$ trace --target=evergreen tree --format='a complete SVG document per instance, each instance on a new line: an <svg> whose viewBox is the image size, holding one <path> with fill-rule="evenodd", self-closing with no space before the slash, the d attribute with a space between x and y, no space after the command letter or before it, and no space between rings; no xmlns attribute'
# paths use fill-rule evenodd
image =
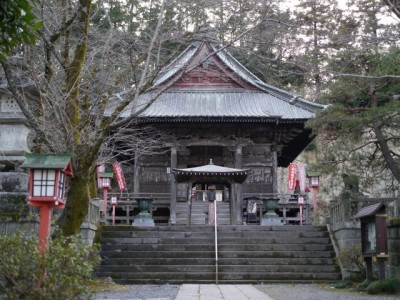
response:
<svg viewBox="0 0 400 300"><path fill-rule="evenodd" d="M11 53L12 50L22 43L30 44L34 43L37 37L36 31L42 26L42 23L38 21L32 10L31 6L27 0L2 0L0 7L0 60L6 60Z"/></svg>
<svg viewBox="0 0 400 300"><path fill-rule="evenodd" d="M345 162L348 167L355 169L365 178L368 173L371 180L378 174L388 174L399 183L400 179L400 155L398 151L400 143L400 107L399 103L400 85L400 49L397 43L399 36L398 25L396 33L394 25L386 25L380 21L384 12L384 8L380 2L372 0L352 2L352 6L355 10L351 15L353 21L347 21L346 26L342 25L340 31L345 34L340 38L348 44L348 48L341 48L329 62L327 69L333 76L324 97L325 101L331 105L328 109L321 113L310 123L324 145L324 163L334 171L337 167L337 163Z"/></svg>

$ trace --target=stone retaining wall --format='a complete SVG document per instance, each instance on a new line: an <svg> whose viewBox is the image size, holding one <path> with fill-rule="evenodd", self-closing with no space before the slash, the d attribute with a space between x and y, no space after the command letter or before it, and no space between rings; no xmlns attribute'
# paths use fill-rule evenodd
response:
<svg viewBox="0 0 400 300"><path fill-rule="evenodd" d="M26 218L30 214L30 209L27 203L28 197L28 174L21 172L0 172L0 222L5 222L10 221L14 222L22 220Z"/></svg>
<svg viewBox="0 0 400 300"><path fill-rule="evenodd" d="M17 231L21 231L27 234L38 234L39 220L38 209L28 205L28 174L23 172L0 172L0 233L9 234L15 233ZM86 220L81 227L81 235L90 243L92 243L96 233L99 221L99 205L97 201L92 201L89 209L89 213ZM55 217L51 218L54 222Z"/></svg>
<svg viewBox="0 0 400 300"><path fill-rule="evenodd" d="M388 272L390 277L395 277L400 279L400 217L395 219L389 220L387 229L388 241L388 253L389 251Z"/></svg>
<svg viewBox="0 0 400 300"><path fill-rule="evenodd" d="M347 222L344 222L333 224L330 227L333 233L336 240L340 251L341 250L352 245L359 244L361 243L361 237L360 222L356 221L351 221Z"/></svg>
<svg viewBox="0 0 400 300"><path fill-rule="evenodd" d="M341 252L355 246L361 246L361 236L360 223L355 221L351 221L347 222L342 222L333 224L328 226L328 228L332 242L334 246L335 251L337 258ZM344 279L360 276L352 270L343 265L338 261L339 266L340 266L343 280Z"/></svg>

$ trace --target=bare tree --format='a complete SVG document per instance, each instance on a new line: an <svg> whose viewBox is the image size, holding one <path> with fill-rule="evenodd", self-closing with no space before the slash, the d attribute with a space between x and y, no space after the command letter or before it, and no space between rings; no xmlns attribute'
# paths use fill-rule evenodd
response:
<svg viewBox="0 0 400 300"><path fill-rule="evenodd" d="M120 112L140 95L147 90L158 71L161 63L158 55L165 46L163 42L168 39L162 35L168 35L171 41L171 30L163 27L167 0L159 1L156 12L157 16L155 24L142 24L141 30L152 37L146 44L139 41L138 32L130 32L120 28L115 28L109 21L109 26L105 28L93 22L94 17L101 12L108 21L109 8L106 3L88 0L80 1L61 1L44 0L31 2L35 13L44 22L40 32L41 42L25 48L19 55L24 57L26 64L21 68L10 61L1 61L2 66L10 89L36 135L34 151L56 153L73 152L74 178L70 181L67 196L68 200L61 219L61 227L64 234L76 234L87 213L90 199L89 188L93 178L99 151L113 129L118 129L113 124L118 121ZM26 97L23 90L17 88L16 80L18 76L32 78L38 95L36 98ZM129 95L120 102L109 116L105 117L104 112L113 94L129 88ZM117 141L121 134L128 129L124 129L121 133L116 135Z"/></svg>
<svg viewBox="0 0 400 300"><path fill-rule="evenodd" d="M104 162L108 162L117 160L122 163L130 163L142 156L163 154L169 151L169 143L171 142L172 134L171 136L158 130L151 126L137 127L129 123L120 128L114 133L107 138L105 140L99 152L99 161Z"/></svg>
<svg viewBox="0 0 400 300"><path fill-rule="evenodd" d="M120 14L129 18L120 18L115 16L117 7L107 1L84 0L78 1L68 1L41 0L32 2L33 11L44 24L39 32L41 41L34 45L25 47L18 55L22 56L27 63L22 67L10 61L0 61L10 89L36 135L34 151L56 153L73 152L74 178L70 181L67 196L68 200L61 218L61 227L64 234L76 234L87 213L90 197L90 190L99 153L110 155L132 154L139 155L145 151L165 151L157 144L164 138L147 129L141 132L128 126L129 122L136 117L156 100L161 90L144 106L136 109L136 99L150 88L161 67L177 52L181 50L190 34L183 34L181 24L185 21L171 17L178 6L185 2L172 2L167 0L149 1L138 5L135 10L128 4ZM27 77L33 80L38 97L27 97L23 90L17 88L16 80L18 76ZM121 119L120 114L130 104L136 110L129 118ZM111 100L117 99L112 110L109 110ZM135 140L131 144L127 143L127 135ZM206 14L200 18L195 14L195 20L202 20ZM248 32L248 26L239 37ZM121 91L125 91L123 97L119 96ZM111 146L105 151L104 145ZM113 141L108 140L113 134ZM188 23L194 21L188 18Z"/></svg>

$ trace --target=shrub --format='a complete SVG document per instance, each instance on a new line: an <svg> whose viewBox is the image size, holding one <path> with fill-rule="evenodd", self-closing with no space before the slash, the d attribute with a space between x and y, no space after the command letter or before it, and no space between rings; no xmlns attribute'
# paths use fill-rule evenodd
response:
<svg viewBox="0 0 400 300"><path fill-rule="evenodd" d="M361 254L361 245L359 244L355 244L350 246L349 246L341 250L337 257L337 261L338 259L342 268L343 268L349 272L356 273L361 277L365 277L365 269L363 260Z"/></svg>
<svg viewBox="0 0 400 300"><path fill-rule="evenodd" d="M335 281L334 287L338 289L344 289L352 286L352 281L348 280L344 280L336 282Z"/></svg>
<svg viewBox="0 0 400 300"><path fill-rule="evenodd" d="M370 294L382 294L380 293L387 294L395 294L400 291L400 280L395 278L389 278L391 279L386 279L375 281L370 284L367 289L367 293Z"/></svg>
<svg viewBox="0 0 400 300"><path fill-rule="evenodd" d="M366 279L364 281L357 285L356 290L357 291L362 292L366 292L366 291L368 287L371 283L373 281Z"/></svg>
<svg viewBox="0 0 400 300"><path fill-rule="evenodd" d="M81 297L89 298L91 293L87 287L87 283L91 280L92 273L99 260L96 249L89 245L79 237L75 236L69 237L61 237L49 242L49 250L44 253L39 252L37 248L38 242L36 238L17 233L18 234L8 236L0 235L0 295L5 294L8 299L39 299L43 300L58 299L78 299Z"/></svg>

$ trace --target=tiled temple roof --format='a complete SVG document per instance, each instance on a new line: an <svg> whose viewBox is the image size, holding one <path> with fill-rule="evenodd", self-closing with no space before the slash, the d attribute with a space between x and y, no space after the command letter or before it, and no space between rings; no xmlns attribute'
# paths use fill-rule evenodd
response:
<svg viewBox="0 0 400 300"><path fill-rule="evenodd" d="M305 121L313 117L316 112L325 108L325 106L307 101L295 95L264 83L236 60L226 49L218 50L220 46L215 42L207 41L195 41L173 61L161 71L150 91L140 96L137 102L129 104L121 114L124 119L139 111L154 99L153 103L138 115L139 119L155 119L160 118L177 119L174 121L181 121L185 118L189 119L202 117L223 118L258 118L263 121L279 119L289 121ZM222 78L228 82L196 84L188 84L183 80L195 72L202 72L201 65L207 72L208 64L213 65L216 78ZM114 108L124 97L127 92L120 95L119 100L114 102ZM106 114L111 114L113 107L106 109Z"/></svg>

